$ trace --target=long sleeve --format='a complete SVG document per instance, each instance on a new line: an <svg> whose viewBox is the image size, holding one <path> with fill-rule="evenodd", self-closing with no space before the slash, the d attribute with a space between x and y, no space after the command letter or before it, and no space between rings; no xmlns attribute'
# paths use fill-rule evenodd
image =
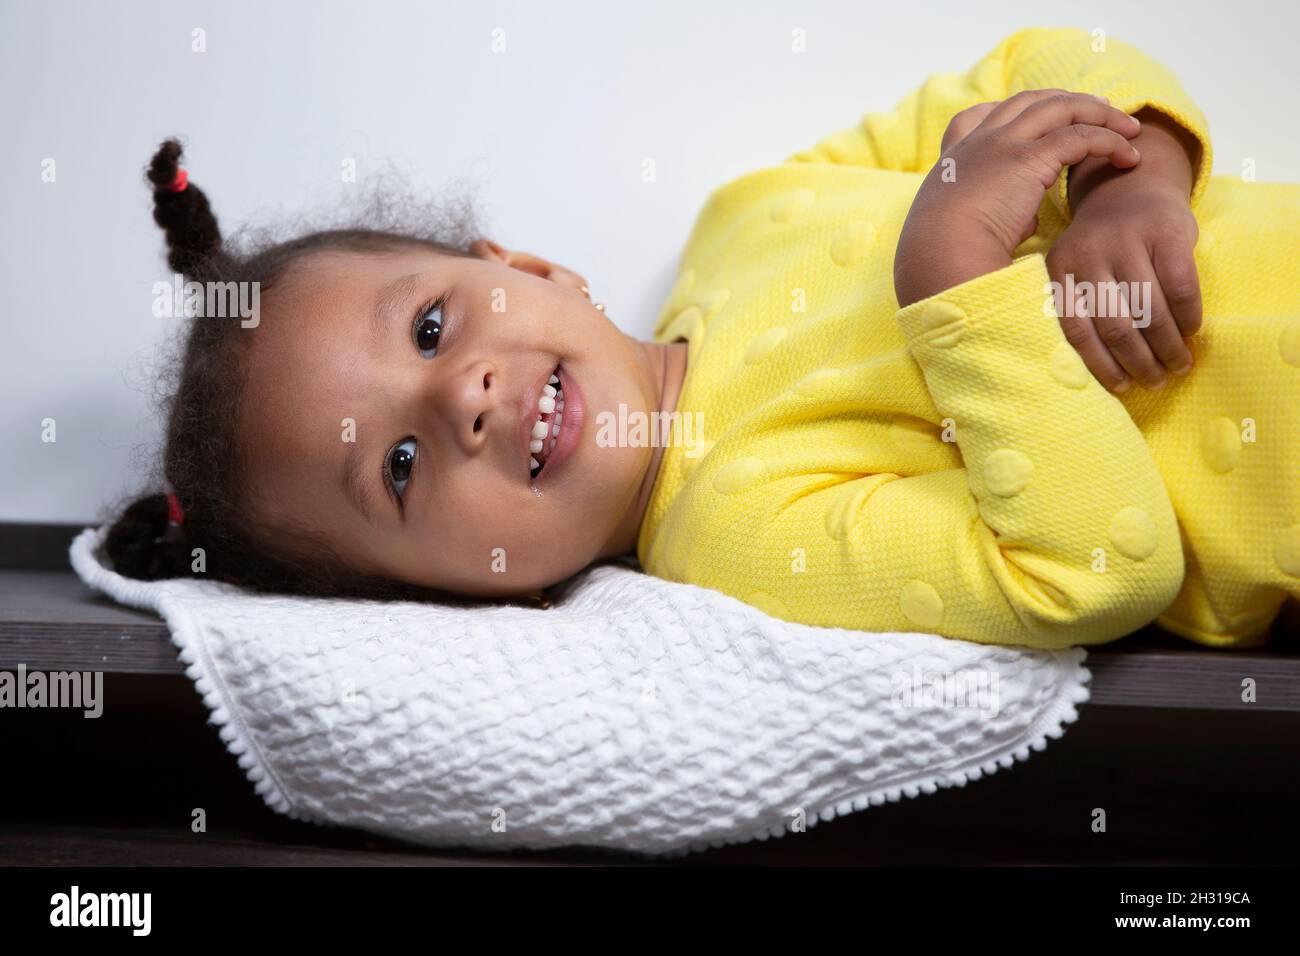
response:
<svg viewBox="0 0 1300 956"><path fill-rule="evenodd" d="M950 420L961 465L909 474L852 475L819 469L798 473L778 457L800 440L797 431L784 430L775 444L741 449L710 478L708 498L694 502L709 519L689 548L688 579L746 599L778 617L835 627L924 631L980 642L1051 648L1111 641L1149 622L1173 601L1183 581L1184 561L1176 516L1150 451L1123 405L1096 383L1058 329L1043 255L1035 253L898 311L896 318L939 414ZM815 393L822 384L843 389L850 370L826 369L804 387L812 404L827 402Z"/></svg>
<svg viewBox="0 0 1300 956"><path fill-rule="evenodd" d="M934 74L890 112L868 114L855 126L829 135L812 148L788 157L787 162L823 162L862 165L897 171L926 172L939 159L941 139L950 119L958 112L982 102L1000 100L1027 89L1055 88L1106 96L1114 106L1132 115L1147 106L1165 113L1198 138L1202 151L1191 195L1191 209L1195 210L1208 183L1212 166L1211 142L1205 117L1169 70L1129 44L1107 37L1096 37L1080 29L1026 28L1007 37L965 74ZM1067 194L1068 169L1062 173L1049 199L1067 221L1070 217Z"/></svg>

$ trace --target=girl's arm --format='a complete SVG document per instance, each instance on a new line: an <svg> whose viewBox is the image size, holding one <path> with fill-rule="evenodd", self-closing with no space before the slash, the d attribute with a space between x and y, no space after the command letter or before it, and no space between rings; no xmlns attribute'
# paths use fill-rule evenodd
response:
<svg viewBox="0 0 1300 956"><path fill-rule="evenodd" d="M704 469L672 506L682 524L673 555L660 563L674 576L735 595L777 616L819 625L872 630L921 630L981 642L1053 648L1113 640L1151 621L1174 600L1183 583L1184 559L1176 516L1151 452L1125 408L1094 381L1059 329L1043 255L1011 256L1032 229L1043 195L1063 168L1091 154L1128 168L1136 161L1129 143L1138 124L1096 97L1028 90L999 104L967 138L950 147L956 179L932 169L913 202L894 260L898 323L949 438L901 419L863 420L861 434L906 450L895 458L909 474L801 469L814 449L837 461L833 443L847 439L823 414L845 395L867 394L878 381L875 361L814 372L787 396L789 427L729 438L697 467ZM956 442L960 461L937 446L940 436Z"/></svg>
<svg viewBox="0 0 1300 956"><path fill-rule="evenodd" d="M1092 380L1054 322L1043 256L1035 253L904 308L897 316L939 414L950 421L962 465L944 468L940 429L862 423L887 448L902 440L915 474L792 473L791 449L823 448L843 432L819 433L817 420L800 404L791 404L792 430L757 435L699 463L704 481L693 481L672 510L689 534L664 535L674 541L668 566L682 579L732 595L781 618L820 626L877 631L919 631L979 642L1053 649L1112 641L1152 621L1175 599L1185 567L1176 518L1150 451L1123 406ZM815 378L797 391L797 401L818 408L842 394L871 389L876 368L868 361L826 377L831 397L822 396Z"/></svg>
<svg viewBox="0 0 1300 956"><path fill-rule="evenodd" d="M1091 156L1128 170L1138 161L1130 143L1139 130L1133 118L1093 97L1027 90L998 104L975 129L944 152L957 174L951 179L934 167L919 189L899 239L894 269L899 320L939 413L952 421L980 525L962 530L1010 607L1039 643L1071 630L1083 641L1118 636L1113 626L1155 616L1178 592L1184 571L1181 542L1173 509L1149 449L1124 407L1098 387L1061 333L1043 255L1010 258L1034 228L1042 192L1065 167Z"/></svg>
<svg viewBox="0 0 1300 956"><path fill-rule="evenodd" d="M1143 120L1143 128L1134 141L1143 158L1133 169L1117 170L1106 158L1092 157L1062 171L1048 196L1059 220L1048 233L1055 236L1047 261L1050 277L1065 289L1138 290L1140 313L1129 315L1126 301L1119 315L1089 315L1085 303L1063 302L1060 327L1098 381L1119 393L1136 383L1147 388L1163 388L1170 374L1188 373L1194 359L1187 341L1201 328L1202 307L1198 272L1193 253L1199 232L1194 212L1209 178L1212 163L1210 141L1204 117L1169 71L1126 43L1074 29L1026 29L1009 36L965 75L936 74L891 113L867 115L859 125L830 137L792 161L849 163L918 172L932 165L1006 97L1030 88L1056 88L1105 96L1116 107Z"/></svg>

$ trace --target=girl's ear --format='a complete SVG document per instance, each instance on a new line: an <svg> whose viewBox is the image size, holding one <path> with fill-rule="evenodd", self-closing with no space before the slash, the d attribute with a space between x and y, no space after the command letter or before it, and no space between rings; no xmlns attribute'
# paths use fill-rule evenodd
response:
<svg viewBox="0 0 1300 956"><path fill-rule="evenodd" d="M584 277L553 262L531 254L507 249L486 238L480 238L473 243L470 250L474 255L488 261L495 261L538 277L547 279L577 291L583 290L588 284Z"/></svg>

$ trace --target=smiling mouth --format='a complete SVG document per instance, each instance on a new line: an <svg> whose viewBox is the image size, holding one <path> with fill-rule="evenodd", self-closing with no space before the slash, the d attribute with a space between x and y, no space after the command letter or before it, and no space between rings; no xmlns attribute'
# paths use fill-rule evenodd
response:
<svg viewBox="0 0 1300 956"><path fill-rule="evenodd" d="M530 436L529 457L530 475L533 480L540 474L553 451L561 428L564 405L564 395L558 375L559 366L551 374L538 399L537 410L537 418Z"/></svg>

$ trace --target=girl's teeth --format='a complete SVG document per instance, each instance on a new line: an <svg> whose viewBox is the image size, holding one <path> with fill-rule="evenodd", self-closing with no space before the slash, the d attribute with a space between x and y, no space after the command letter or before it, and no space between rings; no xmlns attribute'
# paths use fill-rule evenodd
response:
<svg viewBox="0 0 1300 956"><path fill-rule="evenodd" d="M546 449L548 455L554 450L562 423L562 413L564 409L563 393L558 376L552 373L538 400L539 415L553 414L553 420L549 424L540 418L534 425L530 437L530 469L537 469L540 465L535 456Z"/></svg>

